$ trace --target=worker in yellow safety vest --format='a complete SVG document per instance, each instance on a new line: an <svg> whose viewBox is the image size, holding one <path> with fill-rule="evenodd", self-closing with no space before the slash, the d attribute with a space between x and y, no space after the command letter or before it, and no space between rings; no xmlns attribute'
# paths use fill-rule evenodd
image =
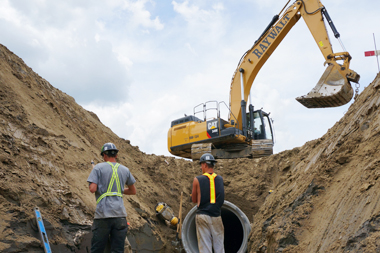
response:
<svg viewBox="0 0 380 253"><path fill-rule="evenodd" d="M101 155L105 162L97 164L92 170L87 180L90 192L95 194L97 204L92 229L93 236L91 242L91 253L103 253L109 239L112 253L123 253L124 249L125 241L128 229L127 215L123 200L123 194L128 195L136 195L136 189L134 185L136 181L130 172L128 168L116 162L118 150L113 143L107 143L102 146Z"/></svg>
<svg viewBox="0 0 380 253"><path fill-rule="evenodd" d="M192 203L197 203L196 222L196 227L199 252L202 253L213 253L212 248L214 248L214 252L220 253L224 253L224 229L221 216L221 208L224 202L224 190L223 179L221 176L214 173L214 168L216 161L211 154L205 154L201 156L199 163L201 163L202 175L195 177L193 181L192 198Z"/></svg>

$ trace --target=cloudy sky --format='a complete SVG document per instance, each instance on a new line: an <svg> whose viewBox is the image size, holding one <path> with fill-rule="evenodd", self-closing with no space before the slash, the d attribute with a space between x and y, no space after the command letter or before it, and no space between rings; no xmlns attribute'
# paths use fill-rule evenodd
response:
<svg viewBox="0 0 380 253"><path fill-rule="evenodd" d="M70 95L85 108L96 113L104 124L109 127L120 137L131 140L131 144L148 154L167 155L167 133L171 121L184 115L193 113L193 107L206 101L213 100L228 102L231 78L243 53L253 45L275 14L279 13L287 1L271 0L262 1L256 0L106 0L71 0L59 1L37 0L0 0L0 42L25 61L27 65L57 88ZM306 142L320 137L342 117L352 102L339 108L319 109L306 109L294 99L309 92L315 85L324 71L324 59L303 20L299 20L261 70L252 86L251 92L255 108L262 108L273 117L276 138L275 153L301 146ZM373 81L378 71L376 57L364 57L364 51L374 50L373 33L377 41L377 46L380 51L380 0L324 0L324 4L341 35L344 46L353 58L349 67L361 75L360 92ZM330 32L334 51L339 53L343 50Z"/></svg>

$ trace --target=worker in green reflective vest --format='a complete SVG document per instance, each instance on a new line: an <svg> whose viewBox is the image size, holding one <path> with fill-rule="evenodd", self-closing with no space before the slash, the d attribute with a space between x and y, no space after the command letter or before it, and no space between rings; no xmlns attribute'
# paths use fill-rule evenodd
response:
<svg viewBox="0 0 380 253"><path fill-rule="evenodd" d="M136 189L134 185L136 181L128 168L116 162L118 150L113 143L107 143L102 146L101 155L105 162L97 164L91 172L87 180L90 192L95 194L97 204L92 229L93 236L91 242L91 253L103 253L109 239L111 247L111 252L120 253L124 252L125 241L128 229L127 215L122 196L125 195L136 195Z"/></svg>

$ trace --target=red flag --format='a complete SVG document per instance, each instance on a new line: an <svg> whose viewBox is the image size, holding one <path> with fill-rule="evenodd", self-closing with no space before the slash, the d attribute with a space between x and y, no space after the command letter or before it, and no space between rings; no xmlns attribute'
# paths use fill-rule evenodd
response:
<svg viewBox="0 0 380 253"><path fill-rule="evenodd" d="M370 56L375 56L375 51L366 51L365 53L365 57Z"/></svg>

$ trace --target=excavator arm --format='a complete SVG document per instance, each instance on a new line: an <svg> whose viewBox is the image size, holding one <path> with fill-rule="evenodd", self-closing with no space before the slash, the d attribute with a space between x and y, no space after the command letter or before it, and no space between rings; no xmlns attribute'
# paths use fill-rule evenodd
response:
<svg viewBox="0 0 380 253"><path fill-rule="evenodd" d="M281 16L276 15L270 24L251 49L246 52L241 59L235 72L232 79L230 91L230 108L231 108L229 120L235 119L239 122L242 122L240 129L244 129L244 119L242 112L246 112L245 103L249 95L253 81L261 68L274 51L298 20L302 17L307 25L328 66L325 72L315 87L307 95L296 98L300 103L309 108L313 108L334 107L343 105L349 102L353 95L353 91L349 81L359 82L359 75L348 68L351 57L348 52L334 53L330 42L324 21L324 16L333 30L334 36L338 38L339 34L336 30L325 8L319 0L296 0ZM344 63L340 64L336 61L341 61Z"/></svg>

